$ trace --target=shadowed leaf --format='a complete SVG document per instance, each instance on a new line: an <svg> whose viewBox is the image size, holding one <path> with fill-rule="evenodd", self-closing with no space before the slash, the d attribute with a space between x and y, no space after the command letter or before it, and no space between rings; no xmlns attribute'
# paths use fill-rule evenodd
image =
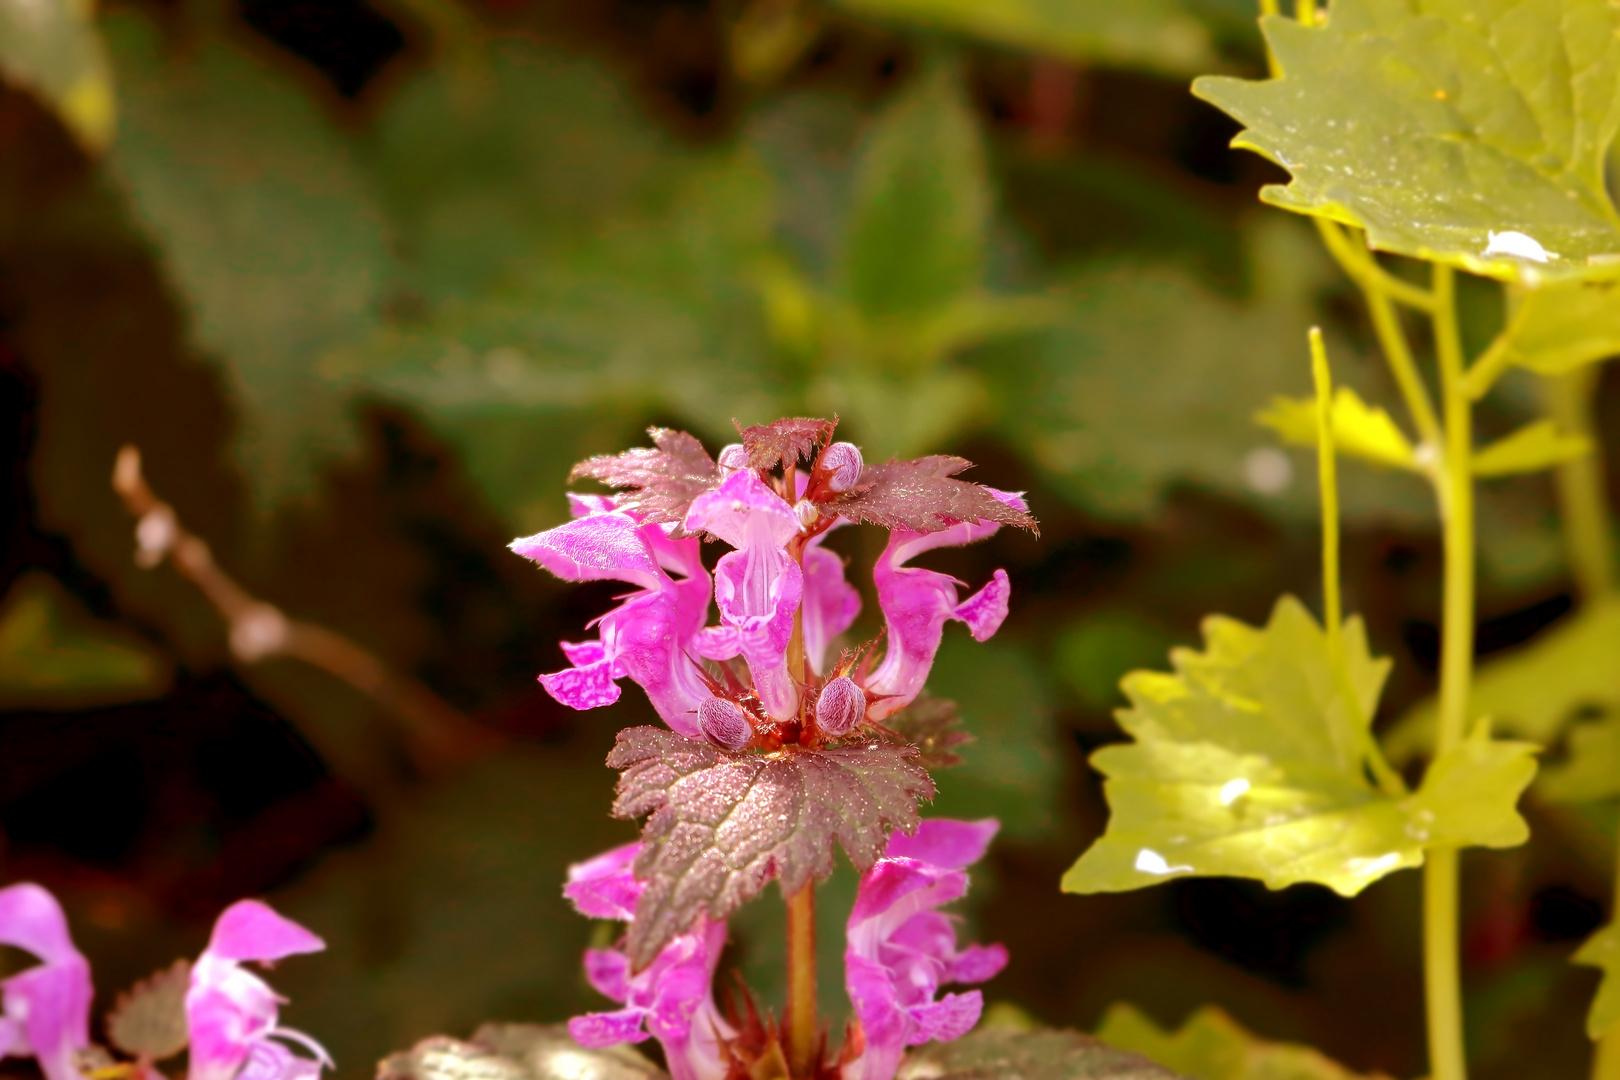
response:
<svg viewBox="0 0 1620 1080"><path fill-rule="evenodd" d="M1324 25L1310 27L1276 15L1261 22L1283 74L1264 83L1217 77L1198 79L1193 91L1247 125L1234 144L1260 153L1291 171L1291 184L1264 188L1262 198L1279 207L1364 227L1371 246L1513 281L1591 275L1614 277L1620 249L1620 220L1605 187L1604 157L1620 125L1620 11L1603 0L1537 0L1509 5L1482 0L1336 0Z"/></svg>
<svg viewBox="0 0 1620 1080"><path fill-rule="evenodd" d="M601 455L576 464L569 479L592 478L615 487L631 489L617 501L620 508L640 511L649 523L678 522L683 519L692 500L720 482L719 470L697 439L688 433L653 427L649 432L657 449L638 448L611 455Z"/></svg>
<svg viewBox="0 0 1620 1080"><path fill-rule="evenodd" d="M1491 741L1485 723L1430 767L1418 792L1400 798L1382 793L1369 782L1365 765L1365 732L1389 665L1370 656L1360 619L1348 619L1344 628L1345 676L1357 699L1353 711L1341 694L1323 630L1297 600L1284 596L1263 629L1216 616L1205 621L1206 651L1173 650L1174 674L1138 671L1121 684L1133 706L1116 714L1134 742L1097 751L1091 761L1108 778L1104 788L1112 811L1106 834L1064 875L1064 890L1085 893L1134 889L1182 875L1249 877L1276 889L1300 882L1317 882L1349 896L1398 868L1421 865L1426 846L1515 846L1529 835L1514 805L1534 774L1533 744Z"/></svg>
<svg viewBox="0 0 1620 1080"><path fill-rule="evenodd" d="M819 446L824 445L831 437L837 422L811 418L784 418L768 424L738 429L751 468L768 470L776 468L779 463L788 468L800 461L810 461Z"/></svg>
<svg viewBox="0 0 1620 1080"><path fill-rule="evenodd" d="M885 725L918 751L917 763L930 770L960 765L962 758L953 750L974 740L974 736L960 727L962 720L956 702L923 693L907 707L887 718Z"/></svg>
<svg viewBox="0 0 1620 1080"><path fill-rule="evenodd" d="M873 744L812 751L789 747L771 755L732 754L661 728L637 727L621 732L607 764L623 771L612 813L622 819L651 815L642 832L645 846L634 870L647 884L628 935L628 953L638 969L652 961L667 942L687 929L701 911L722 919L777 878L785 896L832 872L835 838L857 869L864 870L877 860L894 829L910 833L918 824L916 801L934 797L935 788L912 748Z"/></svg>
<svg viewBox="0 0 1620 1080"><path fill-rule="evenodd" d="M1587 1017L1586 1027L1588 1035L1595 1040L1605 1035L1620 1022L1620 926L1610 923L1585 942L1572 958L1573 963L1600 968L1603 973L1602 980Z"/></svg>
<svg viewBox="0 0 1620 1080"><path fill-rule="evenodd" d="M1038 531L1033 516L1001 502L980 485L951 478L972 465L964 459L945 455L932 456L865 467L856 488L829 503L829 508L856 522L875 524L888 529L905 529L921 533L938 532L960 523L989 521Z"/></svg>
<svg viewBox="0 0 1620 1080"><path fill-rule="evenodd" d="M990 1028L982 1028L954 1041L928 1044L907 1054L896 1075L896 1080L1177 1080L1176 1074L1135 1054L1109 1046L1098 1040L1070 1031L1036 1029L1024 1031Z"/></svg>
<svg viewBox="0 0 1620 1080"><path fill-rule="evenodd" d="M1136 1052L1156 1062L1202 1080L1389 1080L1384 1074L1356 1074L1308 1046L1267 1041L1248 1032L1222 1010L1209 1005L1192 1014L1176 1032L1165 1031L1135 1007L1120 1002L1109 1009L1095 1035L1112 1046Z"/></svg>
<svg viewBox="0 0 1620 1080"><path fill-rule="evenodd" d="M178 959L170 966L157 972L120 994L106 1018L106 1031L111 1042L125 1053L154 1062L166 1059L185 1049L189 1041L187 1020L184 1006L190 978L190 965L185 959Z"/></svg>
<svg viewBox="0 0 1620 1080"><path fill-rule="evenodd" d="M1475 452L1472 465L1476 476L1489 478L1543 470L1591 452L1591 441L1584 436L1565 434L1550 419L1534 422Z"/></svg>

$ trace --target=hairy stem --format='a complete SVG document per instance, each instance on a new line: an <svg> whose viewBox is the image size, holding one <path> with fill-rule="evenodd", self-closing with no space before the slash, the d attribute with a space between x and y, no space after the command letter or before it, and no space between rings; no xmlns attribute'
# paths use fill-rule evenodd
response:
<svg viewBox="0 0 1620 1080"><path fill-rule="evenodd" d="M787 1054L793 1078L805 1078L814 1076L818 1036L816 996L815 886L813 880L787 899L788 950Z"/></svg>
<svg viewBox="0 0 1620 1080"><path fill-rule="evenodd" d="M1436 758L1461 743L1467 724L1474 643L1474 528L1471 417L1472 403L1463 386L1464 361L1454 302L1454 271L1438 264L1433 269L1433 323L1442 394L1445 442L1438 488L1444 540L1444 590L1439 718L1435 750ZM1433 849L1428 854L1424 878L1425 977L1432 1080L1466 1080L1459 971L1458 854L1455 849Z"/></svg>
<svg viewBox="0 0 1620 1080"><path fill-rule="evenodd" d="M1594 444L1594 451L1560 465L1555 474L1567 556L1583 599L1589 601L1606 595L1614 590L1613 539L1606 498L1606 480L1591 409L1600 371L1599 367L1589 365L1562 375L1545 377L1542 382L1546 412L1564 433L1584 436Z"/></svg>

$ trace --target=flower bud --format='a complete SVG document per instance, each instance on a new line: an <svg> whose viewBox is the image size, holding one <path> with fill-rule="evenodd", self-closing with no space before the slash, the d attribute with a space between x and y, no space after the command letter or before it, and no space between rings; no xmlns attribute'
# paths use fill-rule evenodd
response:
<svg viewBox="0 0 1620 1080"><path fill-rule="evenodd" d="M702 701L698 709L698 724L704 735L713 743L733 752L738 752L744 749L752 739L753 729L741 707L730 701L715 696Z"/></svg>
<svg viewBox="0 0 1620 1080"><path fill-rule="evenodd" d="M816 524L820 516L819 507L813 502L807 499L801 499L793 508L802 531L807 531Z"/></svg>
<svg viewBox="0 0 1620 1080"><path fill-rule="evenodd" d="M835 492L848 491L858 483L864 464L860 450L854 444L847 442L836 442L829 445L820 456L818 463L820 469L829 473L828 487Z"/></svg>
<svg viewBox="0 0 1620 1080"><path fill-rule="evenodd" d="M830 680L822 689L817 701L816 723L820 730L829 736L838 737L848 733L864 718L866 710L866 699L863 691L854 681L845 675Z"/></svg>
<svg viewBox="0 0 1620 1080"><path fill-rule="evenodd" d="M725 445L718 453L716 460L723 476L727 476L736 471L748 467L748 455L745 448L741 443Z"/></svg>

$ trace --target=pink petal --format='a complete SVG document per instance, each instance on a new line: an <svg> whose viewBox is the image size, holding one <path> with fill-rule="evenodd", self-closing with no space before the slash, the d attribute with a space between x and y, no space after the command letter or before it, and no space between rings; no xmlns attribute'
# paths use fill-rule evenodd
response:
<svg viewBox="0 0 1620 1080"><path fill-rule="evenodd" d="M54 896L42 886L31 882L24 882L0 889L0 943L27 950L48 964L81 957L73 944L65 916Z"/></svg>
<svg viewBox="0 0 1620 1080"><path fill-rule="evenodd" d="M958 606L952 616L966 623L975 640L982 642L994 635L1008 614L1010 593L1010 582L1005 571L998 568L994 573L990 582L981 590Z"/></svg>
<svg viewBox="0 0 1620 1080"><path fill-rule="evenodd" d="M962 869L981 859L999 828L999 822L993 817L972 822L935 818L922 821L914 835L908 836L898 830L893 834L885 851L885 857L913 859L947 869Z"/></svg>
<svg viewBox="0 0 1620 1080"><path fill-rule="evenodd" d="M604 996L621 1003L626 1002L630 994L630 966L625 954L616 950L606 949L592 949L585 951L584 966L586 977L591 986Z"/></svg>
<svg viewBox="0 0 1620 1080"><path fill-rule="evenodd" d="M234 961L261 961L282 959L287 956L324 950L323 940L298 924L280 915L264 903L254 900L242 900L228 907L216 920L206 953L222 959Z"/></svg>
<svg viewBox="0 0 1620 1080"><path fill-rule="evenodd" d="M715 489L698 496L692 503L683 524L688 532L710 532L738 550L758 543L781 548L800 531L800 524L790 505L767 486L754 470L739 470Z"/></svg>
<svg viewBox="0 0 1620 1080"><path fill-rule="evenodd" d="M576 909L588 917L629 921L645 884L634 879L632 866L642 847L641 842L634 842L613 849L584 862L571 865L568 870L568 881L564 888L564 896L574 903Z"/></svg>
<svg viewBox="0 0 1620 1080"><path fill-rule="evenodd" d="M571 515L575 518L582 518L592 514L613 512L616 508L614 497L605 495L581 495L570 492L566 494L570 507Z"/></svg>
<svg viewBox="0 0 1620 1080"><path fill-rule="evenodd" d="M941 906L966 894L968 879L964 871L939 868L916 860L884 858L877 863L862 876L848 925L852 940L859 929L885 937L914 914L924 909ZM881 927L865 928L860 925L882 919Z"/></svg>
<svg viewBox="0 0 1620 1080"><path fill-rule="evenodd" d="M860 593L845 580L845 564L838 555L819 546L820 536L805 549L803 567L804 574L802 616L805 651L813 672L819 675L823 673L826 650L832 639L849 628L859 614L862 603Z"/></svg>
<svg viewBox="0 0 1620 1080"><path fill-rule="evenodd" d="M551 696L560 703L581 711L611 705L619 699L621 690L613 680L614 662L605 659L585 666L579 666L539 676L538 680Z"/></svg>
<svg viewBox="0 0 1620 1080"><path fill-rule="evenodd" d="M643 1027L646 1010L638 1008L630 1008L615 1012L591 1013L570 1019L568 1025L570 1035L580 1046L591 1049L598 1049L629 1042L640 1042L650 1037Z"/></svg>
<svg viewBox="0 0 1620 1080"><path fill-rule="evenodd" d="M603 643L599 640L575 643L562 641L557 644L574 667L585 667L607 659Z"/></svg>
<svg viewBox="0 0 1620 1080"><path fill-rule="evenodd" d="M986 946L980 945L971 945L961 951L955 958L948 981L958 983L973 984L987 981L1001 972L1008 962L1009 956L1006 947L998 943Z"/></svg>
<svg viewBox="0 0 1620 1080"><path fill-rule="evenodd" d="M931 1041L951 1041L967 1033L977 1022L982 1012L983 1002L981 993L976 990L960 994L947 994L936 1002L908 1010L910 1018L915 1026L906 1039L910 1045L918 1045Z"/></svg>
<svg viewBox="0 0 1620 1080"><path fill-rule="evenodd" d="M530 537L513 540L510 549L536 562L557 576L569 581L618 580L638 584L650 589L657 588L663 575L652 552L640 534L640 525L628 514L614 512L590 514Z"/></svg>
<svg viewBox="0 0 1620 1080"><path fill-rule="evenodd" d="M93 992L88 964L80 955L28 969L2 983L5 1012L19 1019L10 1039L15 1045L20 1034L26 1046L24 1053L32 1053L48 1080L79 1080L75 1052L88 1045L88 1021Z"/></svg>
<svg viewBox="0 0 1620 1080"><path fill-rule="evenodd" d="M731 627L713 626L704 628L693 638L693 648L699 655L708 659L720 661L732 659L741 653L742 645L737 631Z"/></svg>

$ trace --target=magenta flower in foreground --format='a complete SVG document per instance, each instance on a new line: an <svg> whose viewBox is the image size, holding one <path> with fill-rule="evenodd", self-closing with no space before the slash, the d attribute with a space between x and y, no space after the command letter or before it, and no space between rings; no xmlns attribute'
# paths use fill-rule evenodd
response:
<svg viewBox="0 0 1620 1080"><path fill-rule="evenodd" d="M881 664L865 681L868 697L883 696L871 705L869 716L878 721L912 702L924 686L942 638L945 621L955 619L966 623L974 639L981 642L993 636L1007 615L1010 586L1005 570L996 569L989 584L963 602L958 600L959 580L938 572L903 565L922 552L945 546L960 546L987 538L1001 527L994 520L960 524L929 534L895 530L874 568L874 580L887 624L887 651ZM1021 495L986 488L998 501L1022 511L1028 507Z"/></svg>
<svg viewBox="0 0 1620 1080"><path fill-rule="evenodd" d="M34 1057L48 1080L76 1080L80 1075L75 1059L77 1051L88 1045L88 1019L93 993L89 963L74 947L62 909L50 892L35 883L20 883L0 890L0 943L27 951L43 962L0 982L0 1056Z"/></svg>
<svg viewBox="0 0 1620 1080"><path fill-rule="evenodd" d="M712 997L712 979L726 940L726 923L700 917L690 931L675 938L644 971L632 973L628 957L618 949L590 949L585 954L585 975L595 989L624 1007L616 1011L586 1014L569 1020L569 1033L582 1047L597 1048L656 1037L664 1049L672 1080L721 1080L727 1073L720 1042L734 1037L736 1032L720 1016ZM630 869L642 845L633 842L571 867L564 893L584 915L629 921L642 888Z"/></svg>
<svg viewBox="0 0 1620 1080"><path fill-rule="evenodd" d="M333 1066L325 1050L306 1035L278 1026L278 1006L282 1001L263 980L240 966L247 961L272 961L293 955L324 950L322 939L258 901L244 900L230 906L217 919L208 945L193 966L185 1005L190 1041L189 1080L308 1080L319 1076L321 1066ZM277 1039L304 1045L315 1055L314 1059L297 1056Z"/></svg>
<svg viewBox="0 0 1620 1080"><path fill-rule="evenodd" d="M892 1080L906 1046L958 1038L973 1027L982 1011L982 995L977 990L935 998L942 984L985 982L1006 965L1007 953L1002 945L957 947L953 919L935 910L965 895L969 881L964 868L981 858L999 826L992 818L977 823L937 819L923 821L915 836L893 834L884 857L863 875L848 924L845 963L847 990L864 1035L864 1053L844 1067L843 1080Z"/></svg>
<svg viewBox="0 0 1620 1080"><path fill-rule="evenodd" d="M672 540L659 525L643 525L627 512L600 509L608 499L575 499L575 509L586 514L551 530L514 541L510 548L567 581L616 580L639 586L621 605L598 620L598 640L561 645L573 667L540 677L540 682L557 701L579 710L612 704L621 694L616 680L627 676L643 687L658 714L671 728L689 736L697 736L696 708L710 695L691 656L708 610L710 578L702 566L696 539ZM666 570L683 575L677 581Z"/></svg>

